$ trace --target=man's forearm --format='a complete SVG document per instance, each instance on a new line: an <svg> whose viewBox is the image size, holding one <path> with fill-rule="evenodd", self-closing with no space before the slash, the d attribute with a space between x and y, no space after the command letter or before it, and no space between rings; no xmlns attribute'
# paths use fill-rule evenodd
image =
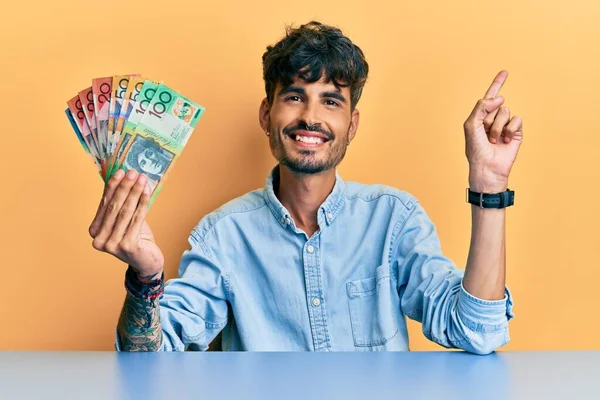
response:
<svg viewBox="0 0 600 400"><path fill-rule="evenodd" d="M118 330L121 341L121 348L125 351L156 351L160 348L162 341L162 329L160 319L160 308L157 300L151 302L151 303L135 297L128 292L123 307L119 320Z"/></svg>
<svg viewBox="0 0 600 400"><path fill-rule="evenodd" d="M470 249L463 283L465 290L474 296L486 300L502 300L505 295L505 268L506 264L505 243L505 209L482 209L476 206L472 206L472 227Z"/></svg>
<svg viewBox="0 0 600 400"><path fill-rule="evenodd" d="M507 70L498 73L482 98L478 102L463 126L465 135L465 152L469 165L469 188L475 192L492 194L501 193L507 190L510 174L523 139L523 122L520 116L512 115L505 103L505 98L499 94L508 76ZM470 249L463 284L464 288L473 296L486 300L502 300L505 296L505 266L506 262L505 249L505 209L483 209L472 205L472 228Z"/></svg>

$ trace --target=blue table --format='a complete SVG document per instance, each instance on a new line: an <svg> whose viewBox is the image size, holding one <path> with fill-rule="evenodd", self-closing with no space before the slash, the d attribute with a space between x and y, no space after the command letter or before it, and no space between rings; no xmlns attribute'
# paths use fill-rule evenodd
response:
<svg viewBox="0 0 600 400"><path fill-rule="evenodd" d="M483 357L459 352L424 353L418 352L396 353L136 353L92 352L0 352L0 399L18 399L249 399L308 400L331 399L476 399L480 400L507 399L600 399L600 352L502 352Z"/></svg>

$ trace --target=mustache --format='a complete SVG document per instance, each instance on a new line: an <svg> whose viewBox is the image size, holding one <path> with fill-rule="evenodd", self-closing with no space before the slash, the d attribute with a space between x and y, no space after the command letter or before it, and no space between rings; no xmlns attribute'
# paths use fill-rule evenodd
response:
<svg viewBox="0 0 600 400"><path fill-rule="evenodd" d="M290 135L296 131L301 130L311 131L314 132L318 132L326 136L328 140L334 140L334 134L322 128L318 125L310 125L301 122L296 125L284 128L282 132L287 135Z"/></svg>

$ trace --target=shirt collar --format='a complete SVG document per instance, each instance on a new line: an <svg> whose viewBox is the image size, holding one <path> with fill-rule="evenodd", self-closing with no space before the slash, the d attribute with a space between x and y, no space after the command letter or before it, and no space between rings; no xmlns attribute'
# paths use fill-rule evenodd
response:
<svg viewBox="0 0 600 400"><path fill-rule="evenodd" d="M321 228L324 224L331 225L342 208L345 198L346 187L345 183L336 171L336 181L333 190L319 208L318 215L318 223ZM274 185L279 179L279 167L277 164L273 169L267 178L263 194L268 206L280 225L284 227L291 225L292 219L287 209L284 207L276 196L274 190Z"/></svg>

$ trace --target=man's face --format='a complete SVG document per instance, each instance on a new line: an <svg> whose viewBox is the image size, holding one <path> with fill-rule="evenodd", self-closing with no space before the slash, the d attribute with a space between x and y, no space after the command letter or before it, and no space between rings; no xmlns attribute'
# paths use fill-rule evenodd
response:
<svg viewBox="0 0 600 400"><path fill-rule="evenodd" d="M339 164L344 157L348 143L354 137L358 123L358 110L351 111L349 87L338 88L332 83L325 83L324 79L314 83L307 83L297 78L289 87L277 85L270 110L265 100L261 106L261 126L269 131L271 151L276 159L283 165L300 174L316 174L333 168Z"/></svg>
<svg viewBox="0 0 600 400"><path fill-rule="evenodd" d="M153 174L157 175L163 172L163 166L158 156L154 151L150 149L146 149L138 155L138 163L141 169L146 173Z"/></svg>

